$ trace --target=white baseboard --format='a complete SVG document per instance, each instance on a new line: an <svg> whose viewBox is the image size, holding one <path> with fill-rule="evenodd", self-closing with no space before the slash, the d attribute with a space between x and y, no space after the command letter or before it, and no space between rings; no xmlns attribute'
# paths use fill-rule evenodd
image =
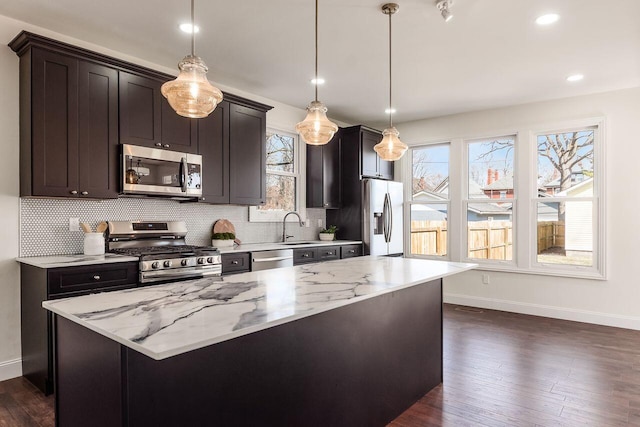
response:
<svg viewBox="0 0 640 427"><path fill-rule="evenodd" d="M443 296L445 303L511 312L567 320L609 326L636 330L640 330L640 317L630 316L626 316L560 307L518 302L489 298L456 294L445 293Z"/></svg>
<svg viewBox="0 0 640 427"><path fill-rule="evenodd" d="M0 362L0 381L2 381L18 377L22 375L22 370L21 359L16 359Z"/></svg>

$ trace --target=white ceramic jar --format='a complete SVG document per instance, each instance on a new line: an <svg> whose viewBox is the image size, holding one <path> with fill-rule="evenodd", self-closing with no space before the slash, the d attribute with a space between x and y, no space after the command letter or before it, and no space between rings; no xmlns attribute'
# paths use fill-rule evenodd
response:
<svg viewBox="0 0 640 427"><path fill-rule="evenodd" d="M105 253L105 241L103 233L84 233L84 255L101 255Z"/></svg>

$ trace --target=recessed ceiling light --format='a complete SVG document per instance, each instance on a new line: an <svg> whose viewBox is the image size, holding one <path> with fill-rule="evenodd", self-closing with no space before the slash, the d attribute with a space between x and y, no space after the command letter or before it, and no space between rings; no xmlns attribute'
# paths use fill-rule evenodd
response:
<svg viewBox="0 0 640 427"><path fill-rule="evenodd" d="M311 83L315 85L323 85L325 82L326 81L322 78L318 77L318 78L311 79Z"/></svg>
<svg viewBox="0 0 640 427"><path fill-rule="evenodd" d="M584 75L580 74L575 74L567 77L566 80L569 82L576 82L584 79Z"/></svg>
<svg viewBox="0 0 640 427"><path fill-rule="evenodd" d="M386 114L394 114L396 113L396 109L392 108L392 109L387 108L385 111Z"/></svg>
<svg viewBox="0 0 640 427"><path fill-rule="evenodd" d="M192 27L191 23L185 23L179 25L180 30L186 33L191 34L192 32ZM199 28L196 24L196 26L194 26L195 30L195 34L199 32Z"/></svg>
<svg viewBox="0 0 640 427"><path fill-rule="evenodd" d="M538 17L535 21L537 25L544 26L550 25L558 21L560 17L558 14L550 13L551 14L546 14Z"/></svg>

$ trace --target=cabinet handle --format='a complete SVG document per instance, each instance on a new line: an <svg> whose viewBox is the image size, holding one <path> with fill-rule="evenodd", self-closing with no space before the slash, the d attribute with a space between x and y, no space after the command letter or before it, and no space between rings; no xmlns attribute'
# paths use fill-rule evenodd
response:
<svg viewBox="0 0 640 427"><path fill-rule="evenodd" d="M304 253L303 255L302 253L302 257L308 258L309 256L309 254L308 253Z"/></svg>
<svg viewBox="0 0 640 427"><path fill-rule="evenodd" d="M160 147L162 147L162 144L158 142L159 143L155 143L155 146Z"/></svg>
<svg viewBox="0 0 640 427"><path fill-rule="evenodd" d="M334 253L330 251L328 251L324 254L327 255L334 255Z"/></svg>
<svg viewBox="0 0 640 427"><path fill-rule="evenodd" d="M350 250L347 252L352 254L355 253L355 250L351 249L353 250Z"/></svg>
<svg viewBox="0 0 640 427"><path fill-rule="evenodd" d="M163 147L166 148L170 148L170 145L168 144L164 144Z"/></svg>
<svg viewBox="0 0 640 427"><path fill-rule="evenodd" d="M238 265L238 261L236 260L234 260L230 263L234 265Z"/></svg>
<svg viewBox="0 0 640 427"><path fill-rule="evenodd" d="M325 203L324 206L327 207L329 206L329 203Z"/></svg>
<svg viewBox="0 0 640 427"><path fill-rule="evenodd" d="M86 191L82 191L81 194L83 195L87 195L90 194Z"/></svg>
<svg viewBox="0 0 640 427"><path fill-rule="evenodd" d="M95 280L100 280L101 278L101 276L99 275L94 275L93 278Z"/></svg>
<svg viewBox="0 0 640 427"><path fill-rule="evenodd" d="M207 199L205 197L201 197L201 200L204 201Z"/></svg>
<svg viewBox="0 0 640 427"><path fill-rule="evenodd" d="M78 194L78 191L76 190L73 190L69 192L71 193L69 194L76 195Z"/></svg>

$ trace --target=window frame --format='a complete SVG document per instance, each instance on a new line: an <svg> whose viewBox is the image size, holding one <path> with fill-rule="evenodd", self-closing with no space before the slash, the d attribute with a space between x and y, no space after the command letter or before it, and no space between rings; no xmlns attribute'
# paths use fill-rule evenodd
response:
<svg viewBox="0 0 640 427"><path fill-rule="evenodd" d="M512 268L516 266L518 250L517 213L517 203L520 193L517 182L517 176L520 145L518 132L512 133L497 133L493 135L477 138L466 138L462 140L463 146L463 163L465 166L463 176L464 185L462 202L463 210L462 214L463 220L463 224L461 230L465 230L462 236L462 248L464 248L464 252L460 254L460 259L464 262L476 263L482 265L505 266L508 268ZM513 198L481 199L474 199L469 197L469 148L471 144L494 139L505 139L508 138L513 138ZM512 204L511 215L512 228L511 232L512 240L512 255L511 260L505 260L474 258L468 256L469 242L469 235L468 230L469 224L468 217L469 203L498 203L500 202Z"/></svg>
<svg viewBox="0 0 640 427"><path fill-rule="evenodd" d="M450 142L450 160L447 259L454 262L470 262L478 264L477 270L481 270L596 280L607 280L607 220L606 186L607 176L606 149L607 129L606 118L599 116L553 121L523 123L512 128L494 129L430 140L425 140L409 143L411 150L426 146ZM593 266L589 267L573 265L542 264L537 262L537 203L542 201L537 195L537 135L542 134L575 130L582 128L595 128L593 168L595 177L593 195L594 202L593 227L594 244ZM465 201L468 196L468 152L465 141L479 140L490 138L496 135L516 135L514 157L514 199L505 199L509 202L513 201L513 231L514 235L513 262L508 264L466 257L467 247L466 226L467 218ZM425 258L444 260L444 257L412 255L410 251L410 212L412 185L412 156L406 156L401 161L402 180L405 184L405 257ZM457 170L463 173L450 173Z"/></svg>
<svg viewBox="0 0 640 427"><path fill-rule="evenodd" d="M294 147L293 168L294 172L278 171L272 171L266 170L266 175L270 174L274 175L294 177L296 186L295 199L295 207L294 211L300 215L303 221L306 221L307 214L306 209L306 164L306 149L299 136L295 131L285 129L274 126L267 126L266 131L266 136L277 134L288 136L294 138ZM261 210L256 206L249 206L249 222L282 222L287 212L279 210ZM291 222L298 221L298 218L292 215L287 218L287 222ZM266 144L267 138L263 143Z"/></svg>
<svg viewBox="0 0 640 427"><path fill-rule="evenodd" d="M404 220L406 225L404 230L405 242L405 254L409 254L410 257L445 261L451 261L451 244L452 240L450 231L451 227L451 193L448 191L447 198L440 201L413 201L413 153L417 150L445 145L449 147L448 168L449 188L451 188L451 171L452 145L450 140L441 141L426 143L418 145L410 146L406 158L410 159L405 163L408 173L410 184L405 186ZM435 255L411 254L411 207L414 205L434 205L432 204L446 205L447 209L447 236L446 240L447 252L445 256Z"/></svg>

